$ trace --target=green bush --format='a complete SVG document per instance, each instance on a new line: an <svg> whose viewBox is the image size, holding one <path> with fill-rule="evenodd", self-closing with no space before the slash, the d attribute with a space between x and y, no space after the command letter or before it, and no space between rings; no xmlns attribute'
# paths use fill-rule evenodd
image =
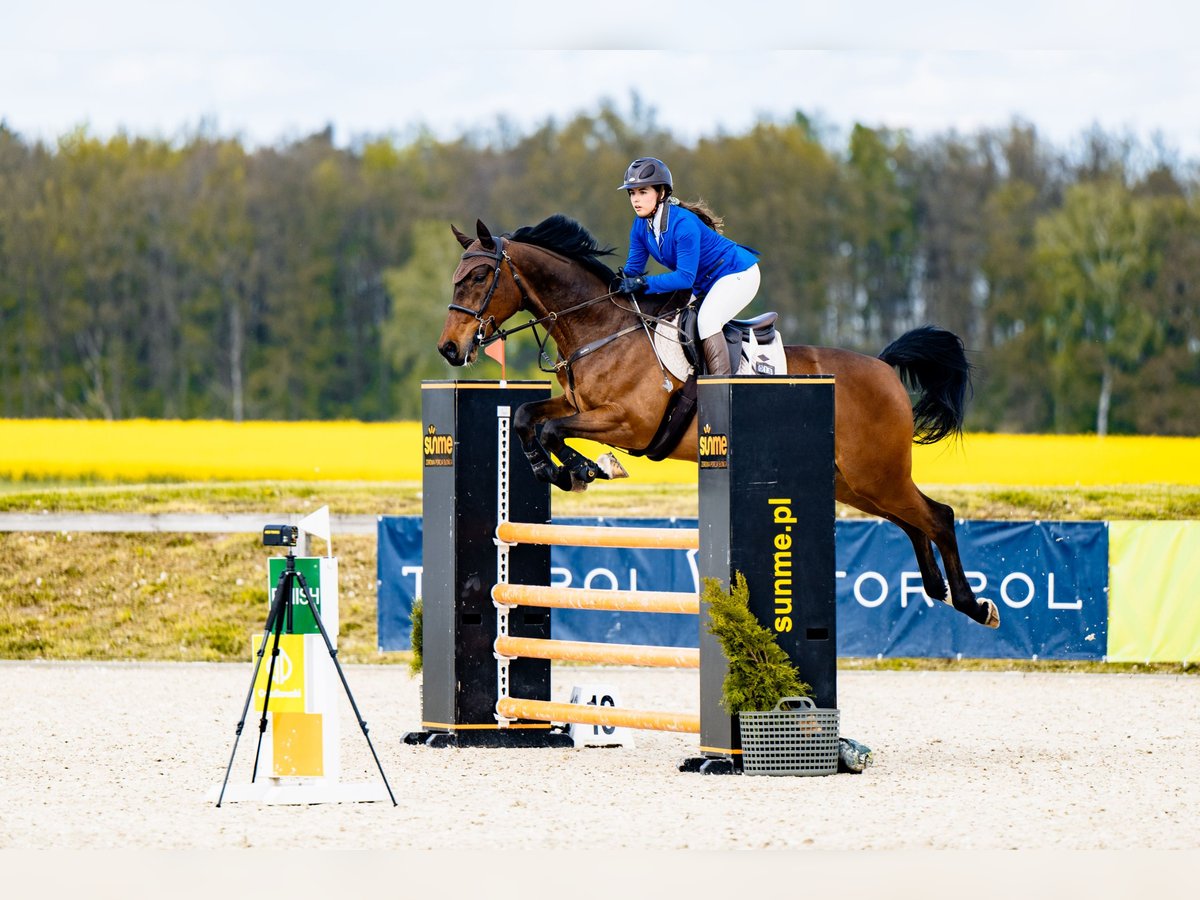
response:
<svg viewBox="0 0 1200 900"><path fill-rule="evenodd" d="M735 572L731 591L726 592L716 578L703 579L702 597L708 608L707 629L721 644L729 666L723 685L722 706L730 713L773 710L782 697L811 696L811 687L800 680L798 672L771 632L761 625L749 610L749 590L743 575Z"/></svg>
<svg viewBox="0 0 1200 900"><path fill-rule="evenodd" d="M414 599L411 610L411 638L412 656L409 663L410 669L413 675L419 674L423 668L423 599L418 597Z"/></svg>

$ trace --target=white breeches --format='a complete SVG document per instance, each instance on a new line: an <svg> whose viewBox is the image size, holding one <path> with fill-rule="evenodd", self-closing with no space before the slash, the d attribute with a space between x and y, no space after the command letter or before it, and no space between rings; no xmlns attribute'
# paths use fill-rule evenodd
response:
<svg viewBox="0 0 1200 900"><path fill-rule="evenodd" d="M699 336L702 340L720 332L725 324L733 318L753 300L757 293L761 277L759 267L756 263L745 271L724 276L715 282L700 306L697 321Z"/></svg>

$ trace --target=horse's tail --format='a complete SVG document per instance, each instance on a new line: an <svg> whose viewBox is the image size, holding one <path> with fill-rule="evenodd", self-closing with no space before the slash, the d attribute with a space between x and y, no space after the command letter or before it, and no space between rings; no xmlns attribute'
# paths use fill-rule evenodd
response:
<svg viewBox="0 0 1200 900"><path fill-rule="evenodd" d="M909 331L888 345L879 355L879 359L896 368L903 383L919 395L914 407L914 443L931 444L953 435L961 435L966 400L971 389L971 363L967 360L962 340L952 332L933 326L927 325Z"/></svg>

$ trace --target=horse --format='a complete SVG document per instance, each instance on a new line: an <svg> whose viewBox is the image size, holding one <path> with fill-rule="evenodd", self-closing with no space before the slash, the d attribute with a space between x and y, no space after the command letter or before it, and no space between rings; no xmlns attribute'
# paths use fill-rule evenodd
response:
<svg viewBox="0 0 1200 900"><path fill-rule="evenodd" d="M684 383L663 370L649 338L646 317L631 297L612 290L618 276L602 260L614 250L601 247L584 227L566 216L559 215L495 238L481 220L473 238L450 226L464 252L453 275L452 302L437 347L447 362L456 367L474 362L480 347L530 327L546 360L546 340L553 337L559 356L551 369L563 390L558 396L522 405L513 416L513 428L537 478L570 491L611 475L566 443L569 438L588 439L638 455L658 432L672 396ZM911 445L960 435L971 370L961 339L949 331L924 325L897 338L875 358L845 349L799 345L784 348L789 375L835 375L835 498L840 502L898 525L911 540L926 593L990 628L999 627L999 614L994 602L976 597L966 578L958 552L952 508L921 493L911 478ZM668 456L696 462L699 453L695 418ZM507 331L500 327L522 309L534 318ZM939 549L947 576L944 581L932 548ZM539 324L548 337L537 336Z"/></svg>

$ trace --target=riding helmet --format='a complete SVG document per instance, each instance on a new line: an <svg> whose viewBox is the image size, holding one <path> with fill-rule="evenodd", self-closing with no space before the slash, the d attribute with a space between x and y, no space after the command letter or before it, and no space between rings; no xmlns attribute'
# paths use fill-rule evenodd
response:
<svg viewBox="0 0 1200 900"><path fill-rule="evenodd" d="M635 187L663 185L670 191L673 187L672 175L666 164L656 158L641 157L634 160L629 166L625 174L624 181L619 190L628 190Z"/></svg>

